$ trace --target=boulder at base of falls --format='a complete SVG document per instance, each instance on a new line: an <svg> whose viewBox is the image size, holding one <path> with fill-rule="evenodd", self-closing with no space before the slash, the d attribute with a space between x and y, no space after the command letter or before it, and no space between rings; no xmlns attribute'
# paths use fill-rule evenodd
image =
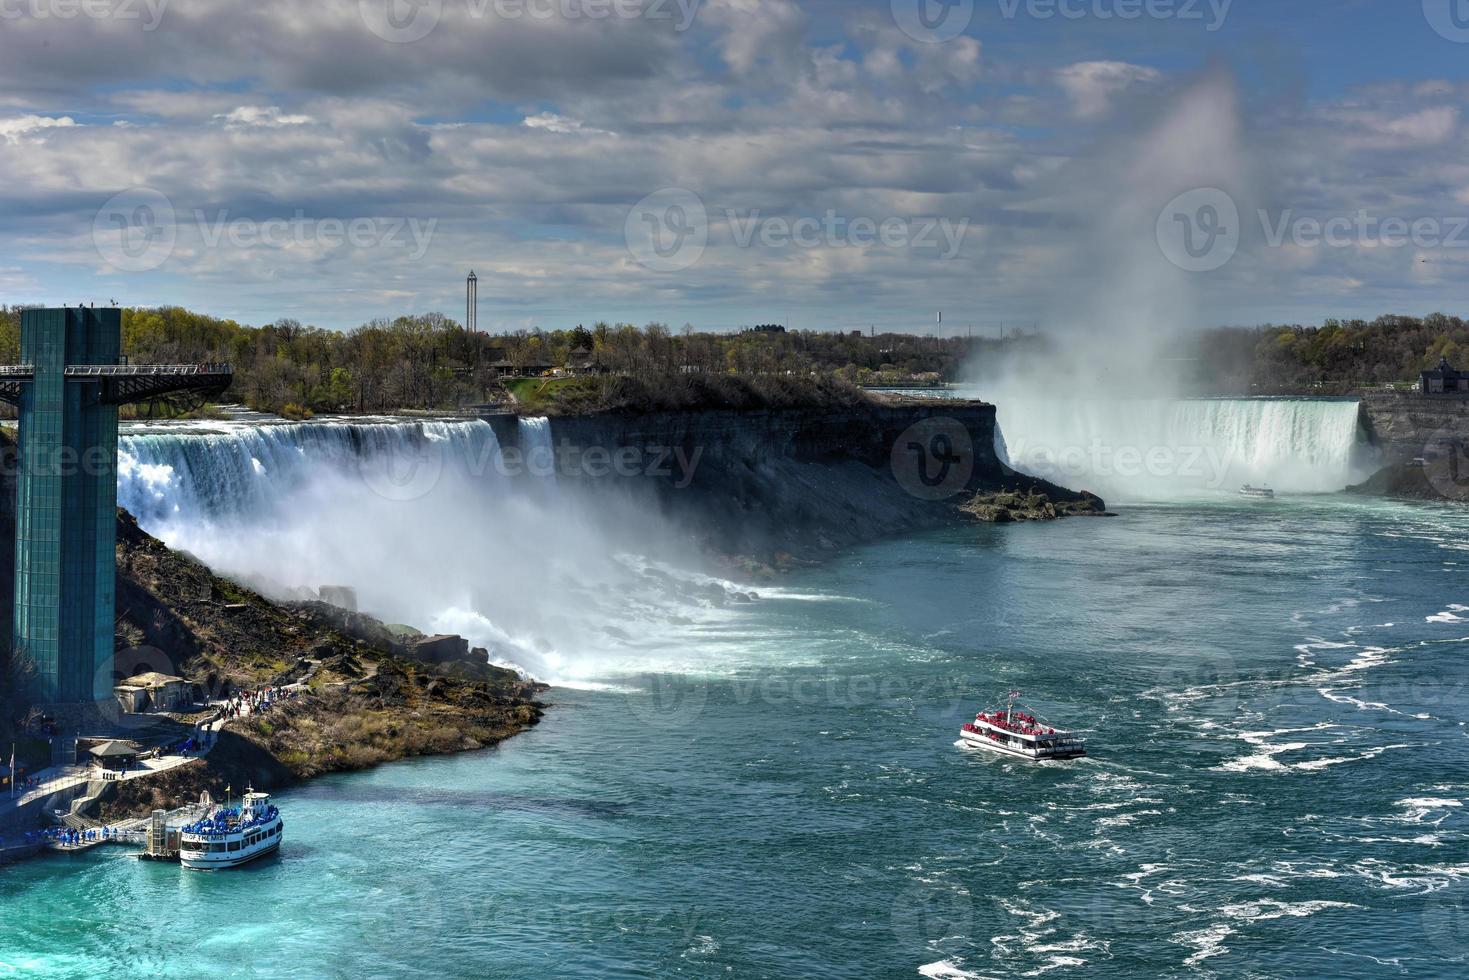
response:
<svg viewBox="0 0 1469 980"><path fill-rule="evenodd" d="M960 506L960 510L985 523L1006 524L1029 521L1050 521L1075 516L1109 516L1101 498L1089 493L1081 493L1074 499L1057 500L1040 490L1033 489L1025 491L1012 491L1004 490L978 493Z"/></svg>

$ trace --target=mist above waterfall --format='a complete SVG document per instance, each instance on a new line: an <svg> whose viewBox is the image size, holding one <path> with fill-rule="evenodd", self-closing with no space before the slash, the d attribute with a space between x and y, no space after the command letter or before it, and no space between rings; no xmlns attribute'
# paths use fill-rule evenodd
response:
<svg viewBox="0 0 1469 980"><path fill-rule="evenodd" d="M595 495L555 483L554 467L536 452L550 450L547 426L528 421L521 443L530 455L507 461L490 427L483 422L325 423L227 427L211 433L125 434L121 441L120 502L159 538L275 598L309 598L324 584L356 588L361 610L391 623L466 636L498 662L520 668L540 679L571 683L622 671L653 669L687 653L670 640L675 627L728 616L729 584L697 571L698 560L675 532L635 495L600 485Z"/></svg>
<svg viewBox="0 0 1469 980"><path fill-rule="evenodd" d="M1246 481L1296 492L1335 492L1363 474L1355 404L1277 400L1186 400L1208 367L1192 359L1191 333L1209 321L1208 290L1229 287L1232 268L1191 268L1192 253L1171 248L1169 211L1183 195L1200 195L1210 223L1231 207L1247 215L1257 181L1235 81L1227 71L1213 71L1175 93L1136 126L1113 126L1114 138L1075 159L1060 175L1058 191L1043 204L1076 226L1075 244L1051 263L1057 293L1043 342L1011 346L1007 355L977 360L968 367L972 393L996 404L1007 457L1013 466L1078 489L1094 490L1112 499L1164 499L1235 490ZM1210 202L1228 198L1229 206L1214 209Z"/></svg>

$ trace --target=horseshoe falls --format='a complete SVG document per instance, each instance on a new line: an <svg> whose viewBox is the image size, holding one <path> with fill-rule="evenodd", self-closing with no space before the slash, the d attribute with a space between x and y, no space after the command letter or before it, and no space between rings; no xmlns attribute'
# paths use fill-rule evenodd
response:
<svg viewBox="0 0 1469 980"><path fill-rule="evenodd" d="M1346 399L1224 399L1152 400L1043 398L1024 395L1000 399L998 416L1008 460L1017 469L1066 485L1094 490L1111 502L1200 498L1237 491L1243 484L1264 485L1286 493L1335 493L1371 474L1374 451L1360 426L1358 401Z"/></svg>

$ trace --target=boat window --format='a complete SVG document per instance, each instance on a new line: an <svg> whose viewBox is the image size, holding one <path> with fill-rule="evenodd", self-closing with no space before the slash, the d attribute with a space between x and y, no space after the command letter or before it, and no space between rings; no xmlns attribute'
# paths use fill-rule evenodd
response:
<svg viewBox="0 0 1469 980"><path fill-rule="evenodd" d="M225 851L225 843L220 842L209 843L208 849L210 853L220 853Z"/></svg>

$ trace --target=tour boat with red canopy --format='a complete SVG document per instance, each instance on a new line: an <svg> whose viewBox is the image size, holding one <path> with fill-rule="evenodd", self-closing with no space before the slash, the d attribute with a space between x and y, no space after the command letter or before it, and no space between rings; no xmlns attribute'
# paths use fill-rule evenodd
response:
<svg viewBox="0 0 1469 980"><path fill-rule="evenodd" d="M1017 703L1021 692L1011 691L1003 708L988 708L978 714L973 722L962 726L961 737L963 744L1034 761L1049 760L1065 760L1087 756L1085 739L1050 726L1033 711Z"/></svg>

